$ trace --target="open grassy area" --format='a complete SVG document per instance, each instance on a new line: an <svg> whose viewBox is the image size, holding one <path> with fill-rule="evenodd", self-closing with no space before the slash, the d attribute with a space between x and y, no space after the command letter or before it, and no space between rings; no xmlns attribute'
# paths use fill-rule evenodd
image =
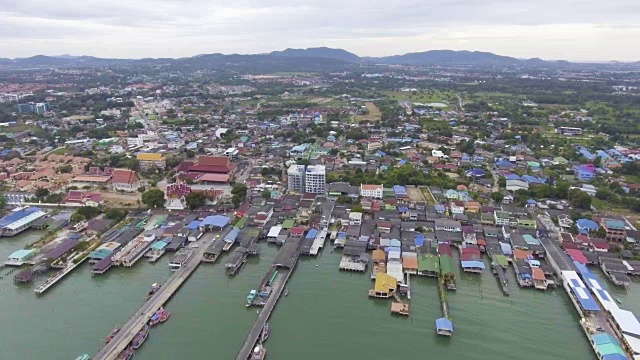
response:
<svg viewBox="0 0 640 360"><path fill-rule="evenodd" d="M389 91L382 92L391 99L396 100L405 100L413 102L422 103L441 103L448 104L457 101L457 99L454 93L450 91L430 90L420 90L414 94L413 92Z"/></svg>
<svg viewBox="0 0 640 360"><path fill-rule="evenodd" d="M435 205L435 201L431 195L427 187L420 187L420 191L421 191L425 200L427 204L431 205Z"/></svg>
<svg viewBox="0 0 640 360"><path fill-rule="evenodd" d="M354 118L356 122L367 121L376 122L381 120L382 114L381 112L375 104L371 102L365 102L365 105L369 113L368 115L358 115Z"/></svg>
<svg viewBox="0 0 640 360"><path fill-rule="evenodd" d="M68 149L66 148L59 148L52 151L51 154L60 155L65 155L68 151Z"/></svg>

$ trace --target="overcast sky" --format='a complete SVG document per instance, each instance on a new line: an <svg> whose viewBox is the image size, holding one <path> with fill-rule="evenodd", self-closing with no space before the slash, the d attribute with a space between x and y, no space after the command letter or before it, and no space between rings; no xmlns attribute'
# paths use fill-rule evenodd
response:
<svg viewBox="0 0 640 360"><path fill-rule="evenodd" d="M342 48L362 56L383 56L436 49L477 50L518 57L540 57L544 59L564 59L578 61L640 61L640 0L462 0L148 0L0 0L0 57L23 57L37 54L56 55L65 54L125 58L156 57L181 57L207 53L259 53L291 47L296 48L323 46Z"/></svg>

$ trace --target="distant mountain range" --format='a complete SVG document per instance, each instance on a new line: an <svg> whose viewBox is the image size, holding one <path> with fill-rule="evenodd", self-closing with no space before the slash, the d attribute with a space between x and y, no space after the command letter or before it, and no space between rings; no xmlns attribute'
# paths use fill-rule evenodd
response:
<svg viewBox="0 0 640 360"><path fill-rule="evenodd" d="M178 59L167 58L117 59L101 58L90 56L78 56L66 55L52 56L38 55L26 58L18 58L14 59L0 58L0 66L9 67L83 67L133 65L164 65L212 67L234 66L239 69L252 69L258 71L269 71L286 70L293 71L314 69L319 70L325 70L356 66L364 64L390 64L420 66L425 66L443 64L487 66L521 66L525 67L564 66L578 65L564 61L546 61L538 58L528 59L519 59L487 52L470 51L434 50L382 57L362 57L342 49L336 49L324 47L303 49L286 49L265 54L247 55L204 54ZM624 63L610 63L619 65Z"/></svg>

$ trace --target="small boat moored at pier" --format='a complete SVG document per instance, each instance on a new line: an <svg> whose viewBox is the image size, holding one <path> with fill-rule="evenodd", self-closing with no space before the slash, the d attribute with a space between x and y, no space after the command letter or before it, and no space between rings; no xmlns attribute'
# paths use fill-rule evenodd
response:
<svg viewBox="0 0 640 360"><path fill-rule="evenodd" d="M265 323L260 336L260 343L265 342L270 334L270 330L269 323Z"/></svg>
<svg viewBox="0 0 640 360"><path fill-rule="evenodd" d="M105 339L105 344L108 344L115 336L120 330L121 328L119 327L115 327L112 331Z"/></svg>
<svg viewBox="0 0 640 360"><path fill-rule="evenodd" d="M133 349L138 349L144 342L147 338L149 333L149 327L150 326L146 325L145 326L142 330L137 333L132 342L132 345Z"/></svg>
<svg viewBox="0 0 640 360"><path fill-rule="evenodd" d="M266 350L262 344L260 342L254 349L251 356L251 360L262 360L266 358Z"/></svg>

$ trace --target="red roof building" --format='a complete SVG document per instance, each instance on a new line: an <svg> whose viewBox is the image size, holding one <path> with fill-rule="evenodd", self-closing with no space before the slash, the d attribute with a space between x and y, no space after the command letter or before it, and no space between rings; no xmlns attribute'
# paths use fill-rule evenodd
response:
<svg viewBox="0 0 640 360"><path fill-rule="evenodd" d="M114 169L111 178L111 182L115 190L131 191L135 191L138 187L139 179L135 171L127 169Z"/></svg>

